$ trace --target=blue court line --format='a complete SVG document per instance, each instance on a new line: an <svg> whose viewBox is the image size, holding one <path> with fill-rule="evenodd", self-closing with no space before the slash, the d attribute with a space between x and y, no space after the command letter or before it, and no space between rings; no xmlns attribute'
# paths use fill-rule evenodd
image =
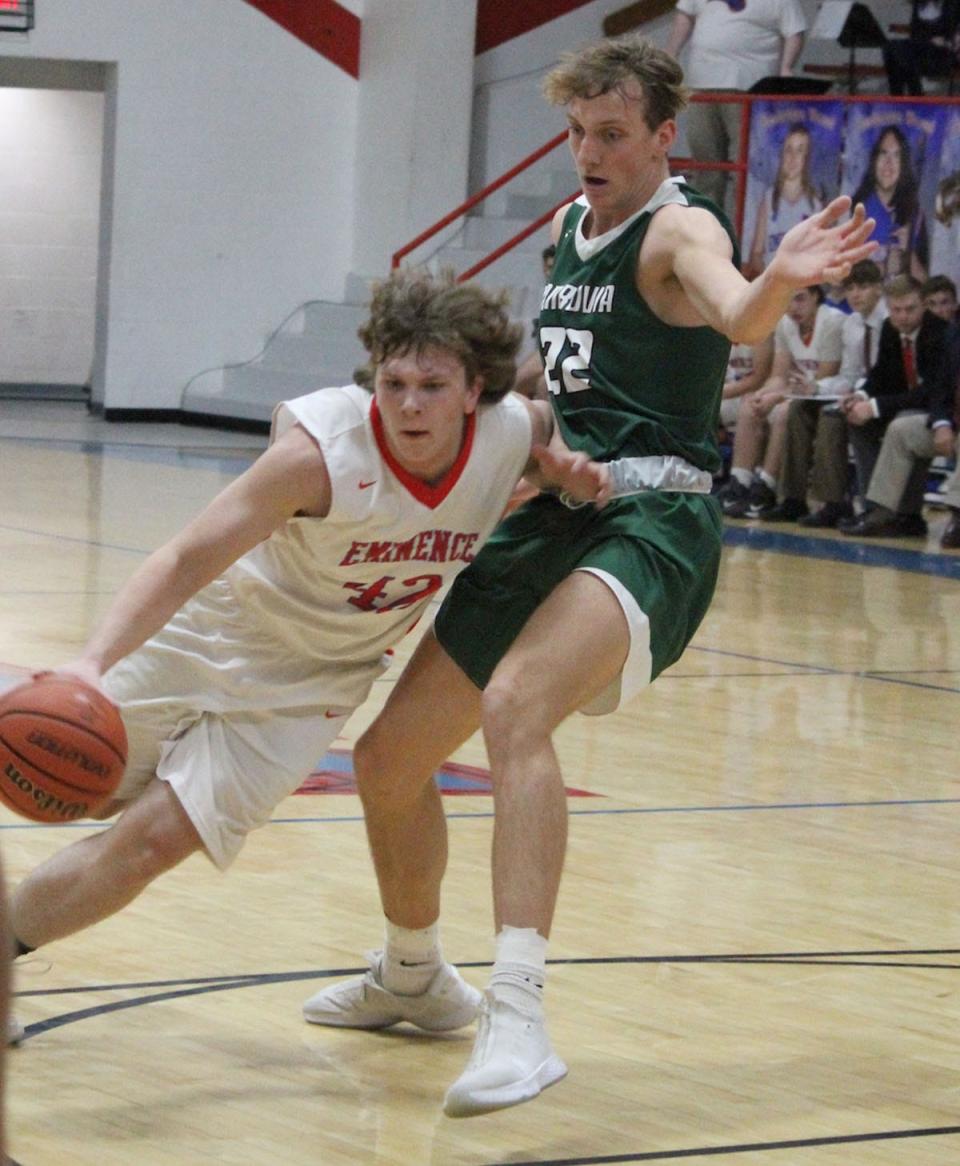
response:
<svg viewBox="0 0 960 1166"><path fill-rule="evenodd" d="M838 539L796 534L753 527L725 525L723 539L725 546L744 546L752 550L773 552L856 565L886 568L960 580L960 556L873 544L854 539ZM177 447L171 447L60 439L0 437L0 441L15 441L48 448L177 466L189 469L210 469L237 474L242 473L260 451L251 448L249 457L205 456L200 450L185 454ZM132 548L111 547L128 551ZM12 530L21 530L15 527L3 527ZM41 532L21 531L36 534Z"/></svg>
<svg viewBox="0 0 960 1166"><path fill-rule="evenodd" d="M904 679L906 675L926 674L956 675L957 669L919 670L850 670L834 667L766 657L724 649L705 647L691 644L687 651L739 659L761 664L768 664L789 670L778 675L826 675L899 684L945 692L960 693L960 688ZM724 674L707 676L668 672L663 679L730 679L740 675L767 676L776 675L770 673Z"/></svg>
<svg viewBox="0 0 960 1166"><path fill-rule="evenodd" d="M47 449L116 458L122 460L168 465L188 469L199 469L238 474L249 468L252 460L262 452L261 448L249 447L249 457L225 455L221 452L204 453L204 447L192 447L186 452L182 446L161 446L142 443L125 443L75 439L58 439L0 436L0 443L9 441Z"/></svg>
<svg viewBox="0 0 960 1166"><path fill-rule="evenodd" d="M216 977L195 977L186 979L120 983L18 992L15 997L66 995L102 991L168 989L129 999L75 1010L26 1026L24 1040L72 1023L150 1004L234 989L363 974L366 968L344 968L272 973L246 973ZM746 953L634 956L582 957L547 959L549 965L605 966L645 964L697 963L705 965L819 966L839 968L862 967L878 969L922 968L934 970L957 970L958 964L919 963L902 958L915 955L958 955L958 949L923 949ZM830 1145L839 1145L960 1134L960 1126L944 1126L759 1142L561 1159L514 1159L512 1163L497 1163L490 1166L595 1166L600 1163L662 1161ZM492 966L490 961L459 961L460 968L485 969ZM865 956L901 958L865 960Z"/></svg>
<svg viewBox="0 0 960 1166"><path fill-rule="evenodd" d="M725 546L744 546L752 550L769 551L869 567L882 567L960 580L960 556L879 545L852 538L826 538L748 527L725 526L723 540Z"/></svg>
<svg viewBox="0 0 960 1166"><path fill-rule="evenodd" d="M118 551L137 554L144 557L151 553L150 549L138 548L102 542L85 538L21 527L0 523L0 529L30 536L77 544L93 548Z"/></svg>
<svg viewBox="0 0 960 1166"><path fill-rule="evenodd" d="M45 989L28 989L15 992L14 998L53 997L133 990L147 994L75 1010L28 1025L25 1032L28 1037L80 1020L158 1002L242 988L325 979L338 979L364 974L368 968L360 967L313 969L278 972L257 972L149 981L117 982ZM603 967L665 964L789 966L870 967L877 969L919 968L930 970L959 970L958 963L921 962L907 956L957 956L960 949L920 948L916 949L866 949L818 951L669 954L547 958L547 965L553 967ZM457 960L460 969L483 970L494 966L491 960Z"/></svg>
<svg viewBox="0 0 960 1166"><path fill-rule="evenodd" d="M774 1152L789 1149L800 1149L919 1138L960 1135L960 1126L945 1126L843 1135L836 1135L793 1139L668 1150L557 1159L528 1159L513 1157L507 1162L491 1163L486 1166L605 1166L609 1164L671 1161L745 1153Z"/></svg>
<svg viewBox="0 0 960 1166"><path fill-rule="evenodd" d="M929 798L925 799L890 799L882 800L779 803L762 804L752 803L708 806L704 805L618 808L568 809L569 816L633 815L753 812L762 811L780 811L867 808L880 808L898 806L944 805L960 804L960 798ZM317 824L333 823L340 821L363 822L363 815L356 816L305 818L278 818L270 820L270 824L292 824L307 822ZM494 818L493 811L446 813L446 819Z"/></svg>
<svg viewBox="0 0 960 1166"><path fill-rule="evenodd" d="M921 799L894 799L853 801L797 802L789 803L673 806L581 809L569 808L568 816L638 815L782 811L904 807L929 805L944 806L960 804L960 798L925 798ZM54 824L23 822L0 823L0 831L21 830L106 829L113 823L88 821ZM270 818L266 825L361 823L365 820L362 814L342 815ZM493 811L453 812L445 815L448 820L493 818Z"/></svg>

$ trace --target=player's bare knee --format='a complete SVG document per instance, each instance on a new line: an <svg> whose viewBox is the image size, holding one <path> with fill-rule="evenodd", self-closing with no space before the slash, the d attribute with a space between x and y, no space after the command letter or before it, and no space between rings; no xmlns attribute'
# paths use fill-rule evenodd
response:
<svg viewBox="0 0 960 1166"><path fill-rule="evenodd" d="M411 794L432 779L432 773L422 774L397 747L392 734L373 725L355 743L353 751L353 768L359 794L364 805L383 805L393 801L409 801Z"/></svg>
<svg viewBox="0 0 960 1166"><path fill-rule="evenodd" d="M488 740L506 742L518 731L528 738L540 727L542 708L537 701L531 699L531 691L516 675L495 673L485 689L481 701L481 721L484 734Z"/></svg>
<svg viewBox="0 0 960 1166"><path fill-rule="evenodd" d="M144 885L177 865L191 854L202 848L202 841L195 828L184 813L160 813L125 824L122 819L109 833L116 835L112 840L131 881Z"/></svg>

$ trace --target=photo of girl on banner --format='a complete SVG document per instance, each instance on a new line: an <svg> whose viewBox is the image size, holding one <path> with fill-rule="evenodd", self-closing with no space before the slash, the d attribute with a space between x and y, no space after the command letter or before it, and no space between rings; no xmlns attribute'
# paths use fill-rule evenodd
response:
<svg viewBox="0 0 960 1166"><path fill-rule="evenodd" d="M930 244L925 208L934 206L940 148L942 144L943 120L934 107L896 103L869 102L853 104L848 108L845 152L841 190L865 205L867 215L877 219L873 238L881 245L871 258L881 267L885 280L906 273L923 282L930 274Z"/></svg>
<svg viewBox="0 0 960 1166"><path fill-rule="evenodd" d="M752 277L764 270L787 231L794 225L820 210L837 192L839 181L839 161L842 145L842 104L835 102L756 101L752 107L743 239L750 242L746 255L746 273Z"/></svg>
<svg viewBox="0 0 960 1166"><path fill-rule="evenodd" d="M945 126L942 149L939 153L940 165L934 204L934 220L932 238L931 274L945 274L960 286L960 108L955 107L939 114L945 118Z"/></svg>

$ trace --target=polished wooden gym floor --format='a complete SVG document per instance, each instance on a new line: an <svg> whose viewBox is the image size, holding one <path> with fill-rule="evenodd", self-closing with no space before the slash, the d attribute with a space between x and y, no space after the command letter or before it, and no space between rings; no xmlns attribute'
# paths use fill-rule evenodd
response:
<svg viewBox="0 0 960 1166"><path fill-rule="evenodd" d="M551 950L548 1004L552 1037L571 1074L532 1104L463 1122L444 1118L439 1102L471 1050L472 1030L438 1038L403 1030L371 1035L304 1025L300 1002L330 978L361 969L363 951L380 944L381 922L357 798L337 775L349 758L327 759L315 793L288 798L224 877L199 856L157 883L125 913L17 963L15 1008L28 1037L8 1058L9 1149L20 1166L262 1166L570 1164L704 1160L730 1166L942 1166L960 1161L960 787L960 557L914 541L878 544L745 524L731 527L717 600L685 657L627 710L606 719L573 718L558 734L571 810L571 843ZM81 405L0 401L0 686L74 653L112 592L149 550L178 527L262 448L262 438L180 427L107 425L87 418ZM452 855L445 895L445 951L481 986L492 951L488 872L492 809L480 774L453 769L445 784L482 790L448 798ZM95 826L42 827L0 810L0 842L9 882ZM345 751L389 689L390 675L344 733ZM455 760L482 770L483 748L472 742ZM944 517L930 513L934 537Z"/></svg>

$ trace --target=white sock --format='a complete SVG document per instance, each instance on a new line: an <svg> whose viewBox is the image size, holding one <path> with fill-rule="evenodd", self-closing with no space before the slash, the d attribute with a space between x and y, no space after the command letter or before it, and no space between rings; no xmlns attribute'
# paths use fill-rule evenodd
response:
<svg viewBox="0 0 960 1166"><path fill-rule="evenodd" d="M739 467L733 467L730 472L731 476L744 487L749 488L753 480L753 473L747 469Z"/></svg>
<svg viewBox="0 0 960 1166"><path fill-rule="evenodd" d="M392 992L404 995L419 995L426 990L443 960L438 921L424 929L409 929L393 924L389 919L385 919L385 933L384 956L381 973L383 987Z"/></svg>
<svg viewBox="0 0 960 1166"><path fill-rule="evenodd" d="M757 470L757 475L760 481L771 489L775 491L777 486L777 479L761 468Z"/></svg>
<svg viewBox="0 0 960 1166"><path fill-rule="evenodd" d="M526 1014L536 1017L543 1015L543 991L546 969L546 954L548 941L534 929L504 926L496 938L496 958L490 982L490 990L495 999L509 1003Z"/></svg>

